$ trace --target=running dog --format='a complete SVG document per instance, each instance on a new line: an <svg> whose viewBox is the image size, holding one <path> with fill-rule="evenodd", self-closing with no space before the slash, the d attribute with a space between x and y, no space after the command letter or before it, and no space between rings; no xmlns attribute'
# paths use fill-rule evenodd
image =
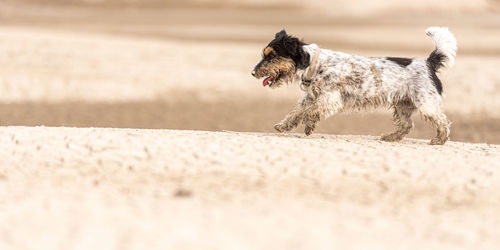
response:
<svg viewBox="0 0 500 250"><path fill-rule="evenodd" d="M436 73L440 70L452 67L456 56L457 44L455 37L446 27L431 27L426 30L426 34L431 37L434 42L435 48L426 60L394 57L384 57L370 58L347 54L320 48L315 44L307 44L295 37L289 35L283 30L275 34L275 38L263 49L262 59L254 68L252 75L257 78L263 78L263 86L274 88L281 86L285 83L300 81L300 87L305 93L304 97L299 100L295 108L281 121L273 127L280 132L290 131L301 123L305 125L305 135L311 135L320 119L325 119L336 113L346 111L354 111L385 106L393 109L393 115L397 130L392 133L382 135L381 139L385 141L398 141L408 134L413 126L411 115L417 110L422 114L426 121L430 121L437 129L437 135L429 142L434 145L442 145L449 139L450 123L441 109L443 86Z"/></svg>

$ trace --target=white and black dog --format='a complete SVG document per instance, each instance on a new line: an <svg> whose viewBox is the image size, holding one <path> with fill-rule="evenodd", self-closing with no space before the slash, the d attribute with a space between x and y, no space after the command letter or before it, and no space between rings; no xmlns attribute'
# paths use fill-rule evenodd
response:
<svg viewBox="0 0 500 250"><path fill-rule="evenodd" d="M455 38L448 28L436 27L431 27L426 30L426 34L432 38L435 45L435 49L426 60L390 57L368 58L319 48L316 44L307 44L295 37L288 35L285 30L276 33L275 38L264 48L262 60L255 66L252 75L257 78L264 78L263 85L275 88L287 82L300 81L302 90L306 93L296 106L283 120L273 127L280 132L289 131L297 126L301 121L305 126L305 134L310 135L315 128L317 122L339 112L365 109L371 107L388 106L394 108L394 119L398 128L395 132L383 135L381 139L387 141L398 141L408 134L413 125L411 118L412 113L417 110L421 113L426 120L432 122L437 128L437 136L429 143L442 145L449 139L450 123L440 108L442 89L442 84L436 73L443 68L449 68L454 64L457 48L457 43Z"/></svg>

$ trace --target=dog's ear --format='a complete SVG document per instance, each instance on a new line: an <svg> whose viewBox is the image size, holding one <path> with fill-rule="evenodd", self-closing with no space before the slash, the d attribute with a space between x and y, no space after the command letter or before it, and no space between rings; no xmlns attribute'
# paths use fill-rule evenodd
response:
<svg viewBox="0 0 500 250"><path fill-rule="evenodd" d="M277 39L288 36L284 28L283 30L282 30L279 32L275 34L275 38Z"/></svg>
<svg viewBox="0 0 500 250"><path fill-rule="evenodd" d="M295 63L297 68L304 69L308 67L310 58L309 54L305 52L302 46L306 44L298 39L298 38L288 35L284 29L277 33L276 33L275 37L278 43L281 42L286 52Z"/></svg>
<svg viewBox="0 0 500 250"><path fill-rule="evenodd" d="M295 63L297 68L302 69L306 69L309 65L309 61L310 57L308 53L306 53L302 47L305 44L297 38L292 36L288 36L284 37L282 42L284 47L291 58Z"/></svg>
<svg viewBox="0 0 500 250"><path fill-rule="evenodd" d="M300 42L297 38L289 36L287 36L283 38L283 45L287 52L287 53L293 57L297 55L298 53L298 49L300 46Z"/></svg>
<svg viewBox="0 0 500 250"><path fill-rule="evenodd" d="M309 65L309 61L310 57L308 53L306 53L302 47L302 46L306 44L304 43L297 38L292 36L287 36L283 38L282 42L284 47L291 58L295 63L297 68L302 69L307 68Z"/></svg>
<svg viewBox="0 0 500 250"><path fill-rule="evenodd" d="M302 69L304 69L308 67L310 63L310 55L307 53L305 51L302 47L301 44L298 49L297 57L296 55L293 59L295 63L297 68Z"/></svg>

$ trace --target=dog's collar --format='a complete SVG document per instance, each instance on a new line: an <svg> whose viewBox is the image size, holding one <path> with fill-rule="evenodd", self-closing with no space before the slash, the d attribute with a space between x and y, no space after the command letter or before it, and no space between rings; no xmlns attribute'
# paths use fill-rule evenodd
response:
<svg viewBox="0 0 500 250"><path fill-rule="evenodd" d="M306 88L310 86L312 78L313 74L314 76L316 66L320 52L320 50L319 45L316 49L314 54L310 65L305 75L306 76L302 78L302 82L301 86L302 88Z"/></svg>

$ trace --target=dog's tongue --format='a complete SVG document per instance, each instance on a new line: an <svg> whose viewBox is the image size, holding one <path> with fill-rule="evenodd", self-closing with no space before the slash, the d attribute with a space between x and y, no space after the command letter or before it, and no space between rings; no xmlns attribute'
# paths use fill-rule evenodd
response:
<svg viewBox="0 0 500 250"><path fill-rule="evenodd" d="M273 79L273 76L269 76L268 78L264 79L263 84L264 87L268 85L270 81L274 80Z"/></svg>

